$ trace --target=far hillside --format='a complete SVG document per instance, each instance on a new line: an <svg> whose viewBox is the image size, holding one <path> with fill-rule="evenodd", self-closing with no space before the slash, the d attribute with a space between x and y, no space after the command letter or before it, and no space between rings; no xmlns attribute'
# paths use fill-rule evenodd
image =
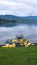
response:
<svg viewBox="0 0 37 65"><path fill-rule="evenodd" d="M30 23L37 22L37 20L27 20L29 19L25 20L11 20L1 19L0 17L0 25L4 23Z"/></svg>
<svg viewBox="0 0 37 65"><path fill-rule="evenodd" d="M37 16L31 16L25 17L21 17L10 15L0 15L0 25L4 23L28 23L37 22Z"/></svg>

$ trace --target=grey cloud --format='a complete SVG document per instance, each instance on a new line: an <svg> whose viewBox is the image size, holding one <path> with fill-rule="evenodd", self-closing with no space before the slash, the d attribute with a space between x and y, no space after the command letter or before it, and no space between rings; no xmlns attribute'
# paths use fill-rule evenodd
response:
<svg viewBox="0 0 37 65"><path fill-rule="evenodd" d="M17 15L17 16L30 16L31 15L32 16L32 15L35 15L36 16L37 15L37 0L34 0L34 1L33 0L2 0L0 1L0 9L1 11L0 11L0 14L6 13L5 14L12 14L12 15ZM8 11L8 12L5 11ZM8 12L10 12L8 13ZM2 1L2 2L1 2Z"/></svg>

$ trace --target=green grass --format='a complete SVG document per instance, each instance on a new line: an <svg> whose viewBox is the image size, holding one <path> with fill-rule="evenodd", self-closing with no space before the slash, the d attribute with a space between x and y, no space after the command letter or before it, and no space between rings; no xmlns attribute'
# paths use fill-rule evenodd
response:
<svg viewBox="0 0 37 65"><path fill-rule="evenodd" d="M22 47L19 47L15 48L0 48L0 65L37 65L37 47L27 47L29 48Z"/></svg>

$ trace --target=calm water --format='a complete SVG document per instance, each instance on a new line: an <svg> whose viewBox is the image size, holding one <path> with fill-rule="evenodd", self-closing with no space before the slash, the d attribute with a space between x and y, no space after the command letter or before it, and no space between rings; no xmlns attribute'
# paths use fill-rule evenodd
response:
<svg viewBox="0 0 37 65"><path fill-rule="evenodd" d="M0 41L3 40L8 39L12 39L16 37L16 35L18 35L23 34L24 36L24 38L26 38L30 40L30 42L37 42L37 22L34 22L30 23L14 23L13 24L11 23L6 24L8 23L5 24L2 24L2 26L0 26Z"/></svg>

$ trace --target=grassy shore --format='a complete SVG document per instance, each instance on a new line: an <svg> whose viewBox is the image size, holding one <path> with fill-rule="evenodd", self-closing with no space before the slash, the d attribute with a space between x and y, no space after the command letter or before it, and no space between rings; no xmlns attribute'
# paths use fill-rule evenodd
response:
<svg viewBox="0 0 37 65"><path fill-rule="evenodd" d="M0 48L0 65L37 65L37 47L27 47L29 48L22 47L19 47L15 48Z"/></svg>

